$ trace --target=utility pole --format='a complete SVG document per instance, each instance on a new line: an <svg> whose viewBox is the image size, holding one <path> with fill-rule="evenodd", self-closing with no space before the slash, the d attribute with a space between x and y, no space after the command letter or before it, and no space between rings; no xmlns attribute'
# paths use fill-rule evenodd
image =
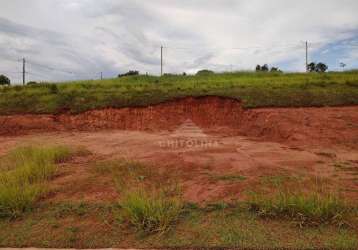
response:
<svg viewBox="0 0 358 250"><path fill-rule="evenodd" d="M100 72L100 79L103 80L103 72Z"/></svg>
<svg viewBox="0 0 358 250"><path fill-rule="evenodd" d="M306 41L306 73L308 73L308 41Z"/></svg>
<svg viewBox="0 0 358 250"><path fill-rule="evenodd" d="M161 77L163 74L163 46L161 46Z"/></svg>
<svg viewBox="0 0 358 250"><path fill-rule="evenodd" d="M26 61L24 57L23 59L23 73L22 71L23 77L23 85L25 85L25 84L26 80L25 82L26 78L25 80L26 70Z"/></svg>

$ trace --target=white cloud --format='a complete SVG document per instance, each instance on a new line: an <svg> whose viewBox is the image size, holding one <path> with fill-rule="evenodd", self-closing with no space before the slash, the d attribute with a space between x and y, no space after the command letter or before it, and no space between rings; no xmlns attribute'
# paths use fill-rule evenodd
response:
<svg viewBox="0 0 358 250"><path fill-rule="evenodd" d="M323 48L330 54L327 44L349 39L357 39L358 19L356 13L358 2L354 0L299 1L275 0L266 1L254 0L170 0L51 0L2 0L2 7L0 11L0 56L13 60L24 57L31 61L72 72L77 74L67 74L61 71L49 70L39 67L32 67L34 73L44 75L51 80L62 80L78 78L92 78L98 75L98 71L104 71L105 75L113 76L117 73L132 69L158 74L160 69L159 65L160 45L168 47L165 51L165 70L172 72L193 71L202 68L211 68L215 70L251 69L258 63L278 64L287 70L304 70L304 41L321 42L312 48L313 52ZM0 69L9 71L19 66L16 62L3 60ZM356 53L350 53L349 62L357 60Z"/></svg>

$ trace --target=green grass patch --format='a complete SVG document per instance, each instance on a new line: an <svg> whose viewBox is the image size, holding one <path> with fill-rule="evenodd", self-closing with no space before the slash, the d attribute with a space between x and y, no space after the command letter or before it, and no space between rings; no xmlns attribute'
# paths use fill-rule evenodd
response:
<svg viewBox="0 0 358 250"><path fill-rule="evenodd" d="M341 228L331 225L322 225L318 227L296 227L282 220L268 220L261 217L244 209L237 209L232 207L222 210L209 211L205 209L192 208L185 212L185 216L181 216L179 222L169 230L162 234L138 234L137 229L129 226L123 219L122 210L116 203L95 203L91 202L67 203L40 203L35 208L16 220L0 220L0 227L7 230L0 230L0 247L25 247L30 246L42 248L66 248L87 249L110 248L139 248L143 249L152 248L214 248L287 249L358 249L358 240L356 232L351 229Z"/></svg>
<svg viewBox="0 0 358 250"><path fill-rule="evenodd" d="M13 150L5 156L0 159L0 217L15 217L32 207L32 205L47 191L46 183L56 170L56 163L61 163L67 160L71 157L71 152L69 148L60 146L46 148L29 146L31 147L21 147Z"/></svg>
<svg viewBox="0 0 358 250"><path fill-rule="evenodd" d="M178 221L179 217L184 211L184 204L181 198L181 191L175 180L164 173L158 173L153 166L144 163L122 159L118 160L99 162L94 165L93 170L96 174L112 176L114 182L121 197L119 203L122 208L120 216L131 225L139 232L147 234L163 234L168 230Z"/></svg>
<svg viewBox="0 0 358 250"><path fill-rule="evenodd" d="M127 193L120 203L120 204L124 211L125 216L131 224L138 230L147 233L157 233L162 234L169 230L178 220L183 211L184 204L179 197L174 197L170 196L163 190L147 191L143 189L138 189L138 190Z"/></svg>
<svg viewBox="0 0 358 250"><path fill-rule="evenodd" d="M278 218L287 218L292 219L297 222L300 226L309 225L319 225L323 223L332 223L340 225L345 224L345 219L351 211L351 208L344 199L342 199L337 193L323 193L316 191L312 191L308 193L297 191L292 191L285 189L279 189L274 195L269 196L255 193L251 195L249 202L251 209L259 214L260 216Z"/></svg>
<svg viewBox="0 0 358 250"><path fill-rule="evenodd" d="M136 187L145 183L149 183L151 185L156 184L154 183L161 184L155 181L158 176L153 170L150 166L140 162L123 159L119 159L121 160L117 160L98 162L94 164L93 170L96 174L103 175L111 175L119 192L127 191L127 189L131 189L131 187Z"/></svg>
<svg viewBox="0 0 358 250"><path fill-rule="evenodd" d="M295 176L287 174L279 174L277 175L271 175L263 176L260 178L262 183L265 185L273 186L275 187L279 187L283 186L287 183L299 183L302 181L302 177L298 176Z"/></svg>
<svg viewBox="0 0 358 250"><path fill-rule="evenodd" d="M94 109L99 109L111 107L117 108L135 106L145 106L183 97L191 96L195 97L213 95L234 98L242 101L245 108L272 107L293 107L358 105L358 72L315 74L302 74L296 73L292 74L236 72L238 73L228 73L192 76L165 76L161 77L149 76L136 76L102 80L72 82L53 84L43 84L28 86L5 87L0 89L0 114L35 113L33 114L67 112L78 113Z"/></svg>
<svg viewBox="0 0 358 250"><path fill-rule="evenodd" d="M231 175L227 175L217 176L213 178L218 181L237 182L244 181L247 179L245 176L233 174Z"/></svg>

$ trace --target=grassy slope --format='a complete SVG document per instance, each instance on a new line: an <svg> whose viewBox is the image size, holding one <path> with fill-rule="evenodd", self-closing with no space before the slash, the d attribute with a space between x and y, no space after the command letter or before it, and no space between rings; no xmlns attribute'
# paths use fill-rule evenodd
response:
<svg viewBox="0 0 358 250"><path fill-rule="evenodd" d="M248 73L232 73L198 76L165 76L161 77L147 76L137 76L118 79L111 79L100 81L89 81L73 82L65 84L44 84L36 86L14 87L0 89L0 114L33 113L55 113L67 111L77 113L93 109L112 107L143 106L157 103L175 98L187 96L196 96L215 95L232 97L243 100L244 106L248 108L267 107L293 107L358 105L358 72L347 72L345 73L310 74Z"/></svg>

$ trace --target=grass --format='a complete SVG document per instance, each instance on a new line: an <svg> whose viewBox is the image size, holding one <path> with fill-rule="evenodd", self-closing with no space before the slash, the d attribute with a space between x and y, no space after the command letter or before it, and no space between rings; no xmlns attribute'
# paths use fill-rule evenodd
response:
<svg viewBox="0 0 358 250"><path fill-rule="evenodd" d="M119 203L122 208L122 212L121 216L131 225L135 227L137 231L148 234L158 233L162 234L169 230L178 220L183 211L184 206L180 196L180 191L174 180L167 176L163 178L157 171L154 171L153 166L134 161L124 160L116 160L97 163L94 168L95 173L103 175L104 174L111 175L113 179L118 191L122 196Z"/></svg>
<svg viewBox="0 0 358 250"><path fill-rule="evenodd" d="M129 192L121 201L121 205L123 209L126 217L137 230L147 233L164 233L170 229L170 227L176 223L183 212L183 203L179 197L171 197L167 195L165 191L162 190L149 192L139 188L138 190Z"/></svg>
<svg viewBox="0 0 358 250"><path fill-rule="evenodd" d="M36 201L46 192L46 183L49 179L56 172L56 167L55 163L60 163L66 161L71 155L69 148L60 146L56 147L47 148L35 147L21 147L13 150L5 156L1 158L0 165L0 217L15 217L31 208Z"/></svg>
<svg viewBox="0 0 358 250"><path fill-rule="evenodd" d="M247 177L240 175L233 174L229 175L216 176L212 179L215 179L217 181L222 181L233 182L237 182L244 181L248 178Z"/></svg>
<svg viewBox="0 0 358 250"><path fill-rule="evenodd" d="M39 84L41 85L7 87L0 89L0 115L8 114L29 113L38 114L47 113L51 114L65 112L78 113L94 109L100 109L110 107L146 106L177 98L189 96L200 96L215 95L234 98L241 100L245 108L272 107L293 107L358 105L358 72L317 74L316 73L308 74L292 73L288 74L274 73L260 73L238 72L196 76L165 76L161 77L149 76L135 76L104 80L83 81L58 84Z"/></svg>
<svg viewBox="0 0 358 250"><path fill-rule="evenodd" d="M116 186L119 192L124 192L133 187L137 187L138 185L142 185L146 182L151 182L155 183L155 176L157 176L150 166L139 162L123 159L119 159L121 160L116 160L100 162L96 163L93 170L96 174L103 175L110 175L113 179Z"/></svg>
<svg viewBox="0 0 358 250"><path fill-rule="evenodd" d="M225 248L271 249L275 248L296 249L356 249L358 245L358 240L356 232L350 229L340 228L330 225L323 225L319 227L294 227L285 221L264 219L246 210L230 208L218 211L210 211L196 208L187 212L186 216L182 216L175 227L163 234L137 234L136 228L128 227L125 221L118 219L117 215L121 210L116 203L67 203L41 203L35 210L29 211L15 222L7 220L0 220L0 227L7 230L0 230L0 247L24 247L29 246L47 248L101 249L106 247L117 248Z"/></svg>
<svg viewBox="0 0 358 250"><path fill-rule="evenodd" d="M309 193L305 193L301 191L291 191L283 189L279 189L273 196L265 196L258 194L253 194L249 202L252 210L265 217L282 218L289 218L294 220L299 223L300 226L307 225L319 225L323 223L333 223L341 225L345 223L344 219L345 219L351 208L348 205L345 200L340 197L335 193L321 193L317 191L313 191Z"/></svg>
<svg viewBox="0 0 358 250"><path fill-rule="evenodd" d="M140 162L125 160L112 160L94 163L89 168L93 177L106 175L113 177L113 183L108 183L116 186L120 197L118 201L109 201L105 203L96 203L96 201L81 201L75 202L63 201L49 202L42 200L34 209L25 211L24 215L15 220L0 220L0 228L5 228L9 230L0 230L0 247L24 247L29 246L49 248L75 248L79 249L100 248L210 248L278 248L303 248L316 249L320 248L337 249L354 249L358 247L358 239L355 230L350 227L340 227L333 223L327 223L320 221L315 226L297 227L282 218L286 217L296 220L296 216L290 217L285 213L263 218L260 213L252 212L244 201L232 204L218 201L203 206L193 203L187 203L182 199L180 189L169 184L176 183L176 179L155 166ZM273 176L270 185L279 186L296 179L284 178ZM344 212L346 207L341 208L338 213Z"/></svg>
<svg viewBox="0 0 358 250"><path fill-rule="evenodd" d="M233 203L226 203L222 201L213 201L207 205L185 202L177 185L172 185L177 181L176 177L171 175L171 169L160 169L156 166L140 162L120 159L121 160L100 161L88 166L90 176L94 178L101 176L113 177L113 182L107 185L117 185L119 200L104 201L84 200L75 201L42 199L31 209L25 209L16 220L0 220L0 235L0 247L25 247L90 249L115 248L245 248L253 249L274 248L303 249L356 249L358 245L356 230L351 227L341 227L339 223L346 217L352 224L357 225L356 214L351 214L346 203L338 196L322 188L316 191L310 185L308 192L287 192L283 187L291 183L297 189L305 180L287 175L269 176L261 180L267 186L277 188L278 192L270 196L256 196L257 200L249 203L257 205L254 213L244 201ZM3 173L17 169L11 163L12 152L0 160ZM64 153L51 158L53 163L67 161L70 156ZM292 226L291 220L302 222L305 227ZM278 208L288 208L293 210L275 210ZM271 197L272 203L265 207ZM315 183L325 183L315 179ZM51 174L44 182L51 178ZM271 212L265 214L261 211ZM305 215L303 220L301 214Z"/></svg>

